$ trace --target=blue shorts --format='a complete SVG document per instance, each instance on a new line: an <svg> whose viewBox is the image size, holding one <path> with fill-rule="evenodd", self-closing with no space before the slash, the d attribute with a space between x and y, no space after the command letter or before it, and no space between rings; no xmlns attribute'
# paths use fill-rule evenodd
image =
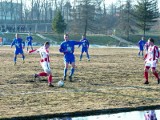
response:
<svg viewBox="0 0 160 120"><path fill-rule="evenodd" d="M75 56L72 54L68 55L65 55L64 58L64 63L69 63L70 64L74 62L75 62Z"/></svg>
<svg viewBox="0 0 160 120"><path fill-rule="evenodd" d="M145 49L141 46L139 47L140 51L143 51Z"/></svg>
<svg viewBox="0 0 160 120"><path fill-rule="evenodd" d="M88 48L87 47L83 47L81 50L82 54L84 52L88 52Z"/></svg>
<svg viewBox="0 0 160 120"><path fill-rule="evenodd" d="M27 45L28 46L32 46L32 42L28 42Z"/></svg>
<svg viewBox="0 0 160 120"><path fill-rule="evenodd" d="M19 54L23 54L23 49L16 49L14 52L14 54L18 55Z"/></svg>

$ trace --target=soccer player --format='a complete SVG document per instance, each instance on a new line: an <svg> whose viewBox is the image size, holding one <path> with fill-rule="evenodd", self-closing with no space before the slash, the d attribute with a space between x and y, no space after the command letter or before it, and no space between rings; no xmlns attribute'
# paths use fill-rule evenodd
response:
<svg viewBox="0 0 160 120"><path fill-rule="evenodd" d="M159 54L159 50L157 46L155 45L154 44L154 40L153 38L149 38L148 41L148 45L149 45L147 54L146 54L144 59L145 59L144 75L145 80L144 84L149 84L148 79L148 72L151 66L151 70L153 74L156 78L158 82L159 85L160 83L160 81L159 76L156 70L157 62L158 64Z"/></svg>
<svg viewBox="0 0 160 120"><path fill-rule="evenodd" d="M138 43L139 47L139 51L138 55L139 57L141 52L142 56L143 56L144 47L145 43L144 37L142 37L140 41Z"/></svg>
<svg viewBox="0 0 160 120"><path fill-rule="evenodd" d="M16 65L17 59L17 55L20 54L22 55L23 62L24 64L24 60L25 58L23 50L25 46L25 44L21 38L20 39L18 32L17 34L16 32L15 37L11 44L11 49L13 45L15 46L14 57L14 65Z"/></svg>
<svg viewBox="0 0 160 120"><path fill-rule="evenodd" d="M89 61L90 61L89 52L88 54L89 45L89 41L87 40L85 35L82 35L82 39L80 40L82 43L83 44L79 45L79 47L82 46L81 48L80 61L82 60L83 54L85 52L87 56L88 60Z"/></svg>
<svg viewBox="0 0 160 120"><path fill-rule="evenodd" d="M154 110L149 110L151 111L148 111L144 114L145 120L157 120L156 114Z"/></svg>
<svg viewBox="0 0 160 120"><path fill-rule="evenodd" d="M29 47L30 46L33 51L32 42L33 38L32 37L30 34L31 33L29 33L26 39L27 43L27 52Z"/></svg>
<svg viewBox="0 0 160 120"><path fill-rule="evenodd" d="M52 82L52 73L50 67L49 52L50 43L49 42L45 42L43 47L38 48L40 49L30 50L29 53L39 53L41 57L40 63L44 71L45 72L41 72L37 74L35 74L35 77L34 75L35 79L40 76L48 76L48 85L49 87L53 87Z"/></svg>
<svg viewBox="0 0 160 120"><path fill-rule="evenodd" d="M64 73L63 80L66 80L67 72L69 64L71 64L72 67L71 68L69 78L70 82L72 82L72 77L74 73L75 67L75 60L74 51L74 47L75 45L79 45L83 43L81 42L76 41L72 40L69 40L69 36L70 35L66 34L64 36L64 41L61 43L59 51L62 53L64 53L64 62L65 66L64 69Z"/></svg>

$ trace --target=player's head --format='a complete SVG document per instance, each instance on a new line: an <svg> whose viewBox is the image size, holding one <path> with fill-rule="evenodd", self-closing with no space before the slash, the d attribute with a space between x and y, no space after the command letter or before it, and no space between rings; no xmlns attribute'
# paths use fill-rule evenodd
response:
<svg viewBox="0 0 160 120"><path fill-rule="evenodd" d="M64 40L67 41L69 37L69 35L68 34L64 34Z"/></svg>
<svg viewBox="0 0 160 120"><path fill-rule="evenodd" d="M16 38L19 38L19 34L17 32L15 35Z"/></svg>
<svg viewBox="0 0 160 120"><path fill-rule="evenodd" d="M44 45L46 48L47 50L50 46L50 41L49 43L48 41L44 43Z"/></svg>
<svg viewBox="0 0 160 120"><path fill-rule="evenodd" d="M28 37L29 36L32 34L28 33Z"/></svg>
<svg viewBox="0 0 160 120"><path fill-rule="evenodd" d="M144 40L144 37L141 37L142 40Z"/></svg>
<svg viewBox="0 0 160 120"><path fill-rule="evenodd" d="M149 46L150 45L154 45L154 39L153 38L149 38L148 41Z"/></svg>
<svg viewBox="0 0 160 120"><path fill-rule="evenodd" d="M86 38L86 35L82 35L82 39Z"/></svg>

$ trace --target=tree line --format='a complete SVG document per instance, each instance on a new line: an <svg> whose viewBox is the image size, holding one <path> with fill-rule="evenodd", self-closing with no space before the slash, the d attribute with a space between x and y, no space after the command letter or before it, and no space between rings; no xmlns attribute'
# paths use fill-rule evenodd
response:
<svg viewBox="0 0 160 120"><path fill-rule="evenodd" d="M121 34L126 35L129 40L129 35L132 34L142 32L145 37L146 31L151 30L152 26L156 24L157 20L159 17L159 13L158 4L157 0L137 0L136 3L131 0L117 0L117 3L106 6L106 0L72 0L74 1L66 0L27 0L28 4L25 0L0 0L0 20L2 24L8 21L14 23L16 22L21 23L52 23L52 29L54 32L61 33L65 32L76 33L87 34L85 33L102 34Z"/></svg>

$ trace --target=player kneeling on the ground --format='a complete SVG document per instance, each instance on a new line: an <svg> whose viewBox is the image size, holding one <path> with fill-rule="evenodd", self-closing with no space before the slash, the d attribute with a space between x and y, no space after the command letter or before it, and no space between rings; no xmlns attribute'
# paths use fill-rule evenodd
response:
<svg viewBox="0 0 160 120"><path fill-rule="evenodd" d="M52 82L52 75L50 67L49 52L49 50L48 50L50 46L50 43L49 42L45 42L43 47L40 48L36 50L32 50L28 52L31 53L40 53L41 58L40 63L44 71L45 72L40 72L39 74L35 74L34 78L35 77L36 78L40 76L48 76L48 83L49 87L53 87Z"/></svg>
<svg viewBox="0 0 160 120"><path fill-rule="evenodd" d="M158 74L156 70L157 62L158 64L159 55L159 51L158 47L154 45L154 39L150 38L148 40L148 46L149 44L147 55L146 53L144 60L145 58L145 62L144 75L145 80L144 84L149 84L148 79L148 72L151 66L151 70L155 77L157 78L158 84L160 84L160 79Z"/></svg>

